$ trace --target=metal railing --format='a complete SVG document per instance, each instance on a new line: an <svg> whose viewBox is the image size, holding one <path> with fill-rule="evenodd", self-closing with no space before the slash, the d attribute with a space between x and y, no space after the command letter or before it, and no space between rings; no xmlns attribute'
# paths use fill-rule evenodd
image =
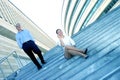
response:
<svg viewBox="0 0 120 80"><path fill-rule="evenodd" d="M30 62L30 59L29 58L26 58L24 57L24 58L19 56L16 52L16 51L12 51L10 54L5 57L4 58L0 59L0 70L2 74L1 74L1 79L5 79L6 80L7 78L6 77L18 70L20 70L21 67L25 66L27 64ZM11 59L13 59L14 62L11 62ZM9 72L6 72L6 71L9 71ZM13 65L13 64L15 64ZM10 59L9 59L10 58ZM15 66L14 66L15 65Z"/></svg>

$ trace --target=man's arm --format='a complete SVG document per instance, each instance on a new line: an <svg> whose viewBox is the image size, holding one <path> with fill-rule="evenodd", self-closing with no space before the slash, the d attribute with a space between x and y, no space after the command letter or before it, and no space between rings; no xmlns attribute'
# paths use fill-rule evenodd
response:
<svg viewBox="0 0 120 80"><path fill-rule="evenodd" d="M18 45L22 50L22 44L17 35L16 34L16 40Z"/></svg>

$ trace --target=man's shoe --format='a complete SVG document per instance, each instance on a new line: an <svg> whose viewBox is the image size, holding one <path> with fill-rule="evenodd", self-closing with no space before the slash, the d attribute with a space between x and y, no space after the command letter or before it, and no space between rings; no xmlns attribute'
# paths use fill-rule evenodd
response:
<svg viewBox="0 0 120 80"><path fill-rule="evenodd" d="M39 70L43 67L41 66L37 67L38 69Z"/></svg>
<svg viewBox="0 0 120 80"><path fill-rule="evenodd" d="M43 63L42 61L42 64L46 64L45 60Z"/></svg>

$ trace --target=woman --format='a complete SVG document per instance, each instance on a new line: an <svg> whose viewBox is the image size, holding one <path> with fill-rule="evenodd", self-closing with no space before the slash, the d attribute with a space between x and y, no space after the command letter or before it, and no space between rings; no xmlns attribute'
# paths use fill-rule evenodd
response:
<svg viewBox="0 0 120 80"><path fill-rule="evenodd" d="M63 33L61 29L57 29L56 32L57 36L59 40L58 44L63 47L64 51L65 51L64 54L64 55L66 59L70 59L72 56L76 55L83 56L85 59L89 56L85 53L87 53L87 48L85 51L77 49L75 46L75 43L73 39L67 36L63 35Z"/></svg>

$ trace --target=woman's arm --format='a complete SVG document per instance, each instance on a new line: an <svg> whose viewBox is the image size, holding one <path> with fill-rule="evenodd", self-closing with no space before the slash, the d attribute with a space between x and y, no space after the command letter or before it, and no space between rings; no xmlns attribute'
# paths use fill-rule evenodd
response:
<svg viewBox="0 0 120 80"><path fill-rule="evenodd" d="M65 45L62 39L63 38L58 39L60 40L61 46L63 46L64 48Z"/></svg>
<svg viewBox="0 0 120 80"><path fill-rule="evenodd" d="M61 36L57 35L58 38L60 42L61 46L63 46L64 48L65 45Z"/></svg>

